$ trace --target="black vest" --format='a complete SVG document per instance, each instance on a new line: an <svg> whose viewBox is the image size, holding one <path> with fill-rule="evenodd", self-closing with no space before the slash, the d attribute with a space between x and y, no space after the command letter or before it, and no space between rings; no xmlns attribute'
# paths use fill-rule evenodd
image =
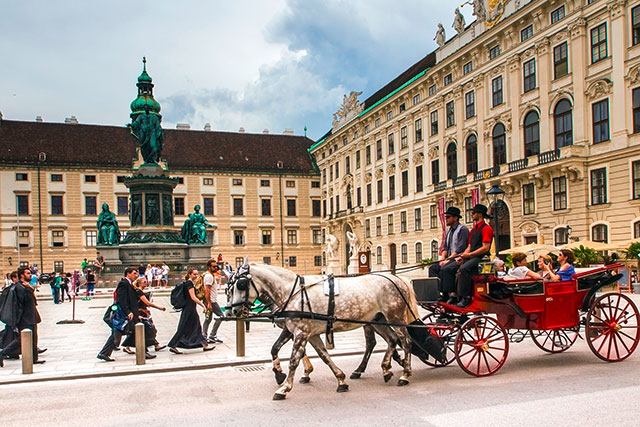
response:
<svg viewBox="0 0 640 427"><path fill-rule="evenodd" d="M482 247L483 242L482 241L482 231L485 226L487 226L486 222L483 222L483 223L478 229L471 232L470 239L470 251L472 252Z"/></svg>

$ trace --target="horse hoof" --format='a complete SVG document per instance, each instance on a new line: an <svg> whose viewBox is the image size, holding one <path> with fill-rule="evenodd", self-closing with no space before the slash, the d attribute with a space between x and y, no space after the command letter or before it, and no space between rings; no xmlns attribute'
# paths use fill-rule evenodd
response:
<svg viewBox="0 0 640 427"><path fill-rule="evenodd" d="M310 377L301 377L299 381L302 384L306 384L310 382Z"/></svg>
<svg viewBox="0 0 640 427"><path fill-rule="evenodd" d="M336 391L339 393L346 392L350 389L349 388L348 384L341 384L340 386L339 384Z"/></svg>
<svg viewBox="0 0 640 427"><path fill-rule="evenodd" d="M409 384L409 381L405 379L402 379L402 378L398 380L397 386L405 386Z"/></svg>
<svg viewBox="0 0 640 427"><path fill-rule="evenodd" d="M389 372L391 373L388 373L383 376L385 383L388 382L392 378L393 374L393 373Z"/></svg>
<svg viewBox="0 0 640 427"><path fill-rule="evenodd" d="M286 376L284 373L280 372L275 372L275 376L277 384L280 385L283 383L286 378Z"/></svg>
<svg viewBox="0 0 640 427"><path fill-rule="evenodd" d="M273 396L273 400L283 400L287 397L286 396L285 394L275 393Z"/></svg>
<svg viewBox="0 0 640 427"><path fill-rule="evenodd" d="M350 379L360 379L362 373L358 372L354 372L350 375Z"/></svg>

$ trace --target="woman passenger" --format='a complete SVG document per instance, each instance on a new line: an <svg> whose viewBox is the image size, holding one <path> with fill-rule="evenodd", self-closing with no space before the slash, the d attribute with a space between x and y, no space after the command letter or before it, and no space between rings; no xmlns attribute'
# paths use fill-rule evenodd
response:
<svg viewBox="0 0 640 427"><path fill-rule="evenodd" d="M543 255L539 256L537 261L541 276L542 276L543 280L547 281L551 280L549 271L545 270L545 265L547 265L551 266L553 261L551 257L548 255Z"/></svg>
<svg viewBox="0 0 640 427"><path fill-rule="evenodd" d="M527 255L523 253L516 253L512 255L512 260L515 268L510 269L508 273L509 275L517 278L518 279L524 279L529 278L537 280L541 280L542 276L539 274L530 270L527 265Z"/></svg>
<svg viewBox="0 0 640 427"><path fill-rule="evenodd" d="M567 249L561 249L558 258L558 260L561 264L559 269L554 273L549 265L545 265L545 270L549 272L549 275L552 281L567 281L572 280L573 276L576 272L573 264L575 259L573 254L571 250Z"/></svg>

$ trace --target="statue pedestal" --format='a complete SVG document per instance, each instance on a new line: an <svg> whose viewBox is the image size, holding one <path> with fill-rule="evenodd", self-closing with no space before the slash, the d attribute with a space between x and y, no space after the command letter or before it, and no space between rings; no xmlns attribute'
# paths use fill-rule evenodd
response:
<svg viewBox="0 0 640 427"><path fill-rule="evenodd" d="M330 259L327 261L327 265L326 270L325 269L326 274L331 274L338 275L342 274L342 273L339 261L336 259Z"/></svg>
<svg viewBox="0 0 640 427"><path fill-rule="evenodd" d="M359 274L358 259L357 255L355 255L349 258L349 264L347 273L350 274Z"/></svg>

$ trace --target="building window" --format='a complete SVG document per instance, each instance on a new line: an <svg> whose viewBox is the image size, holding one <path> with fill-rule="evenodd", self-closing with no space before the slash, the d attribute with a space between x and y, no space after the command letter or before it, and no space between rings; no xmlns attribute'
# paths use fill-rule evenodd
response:
<svg viewBox="0 0 640 427"><path fill-rule="evenodd" d="M213 178L203 178L203 185L209 186L213 186L214 185L214 181Z"/></svg>
<svg viewBox="0 0 640 427"><path fill-rule="evenodd" d="M559 210L563 210L567 208L567 184L566 177L553 178L553 207L554 211Z"/></svg>
<svg viewBox="0 0 640 427"><path fill-rule="evenodd" d="M129 213L128 198L127 196L118 196L117 199L117 209L118 215L128 215Z"/></svg>
<svg viewBox="0 0 640 427"><path fill-rule="evenodd" d="M435 205L430 205L430 229L434 229L438 227L438 218L437 205L433 204Z"/></svg>
<svg viewBox="0 0 640 427"><path fill-rule="evenodd" d="M350 161L350 157L348 154L345 158L345 172L346 174L350 174L351 173L350 169L351 169Z"/></svg>
<svg viewBox="0 0 640 427"><path fill-rule="evenodd" d="M536 111L531 111L525 116L524 127L524 145L525 157L527 157L539 154L540 150L540 140L539 117Z"/></svg>
<svg viewBox="0 0 640 427"><path fill-rule="evenodd" d="M439 244L437 240L432 240L431 243L430 247L431 257L432 260L437 260L439 256Z"/></svg>
<svg viewBox="0 0 640 427"><path fill-rule="evenodd" d="M52 246L55 247L60 247L64 246L64 231L60 230L53 230L52 233Z"/></svg>
<svg viewBox="0 0 640 427"><path fill-rule="evenodd" d="M54 261L54 272L59 273L63 273L64 271L64 261Z"/></svg>
<svg viewBox="0 0 640 427"><path fill-rule="evenodd" d="M321 215L321 201L318 199L312 199L312 216L315 217L320 217Z"/></svg>
<svg viewBox="0 0 640 427"><path fill-rule="evenodd" d="M608 56L607 49L607 36L606 23L604 23L591 30L591 62L594 63L606 58Z"/></svg>
<svg viewBox="0 0 640 427"><path fill-rule="evenodd" d="M599 225L595 225L592 229L592 239L595 243L596 242L608 243L608 229L607 225L603 224L597 224Z"/></svg>
<svg viewBox="0 0 640 427"><path fill-rule="evenodd" d="M452 83L452 73L445 75L443 81L443 86L447 86Z"/></svg>
<svg viewBox="0 0 640 427"><path fill-rule="evenodd" d="M263 264L267 265L271 265L271 257L269 256L267 257L263 257Z"/></svg>
<svg viewBox="0 0 640 427"><path fill-rule="evenodd" d="M632 96L633 126L633 133L640 133L640 88L633 89Z"/></svg>
<svg viewBox="0 0 640 427"><path fill-rule="evenodd" d="M314 228L316 229L312 229L312 243L315 244L319 245L323 243L322 238L321 230L318 228Z"/></svg>
<svg viewBox="0 0 640 427"><path fill-rule="evenodd" d="M394 175L390 175L388 179L389 182L388 187L389 191L389 195L388 196L389 200L394 200L395 198L395 177Z"/></svg>
<svg viewBox="0 0 640 427"><path fill-rule="evenodd" d="M455 180L457 177L457 151L456 144L452 142L448 146L446 151L447 171L447 179Z"/></svg>
<svg viewBox="0 0 640 427"><path fill-rule="evenodd" d="M428 89L428 95L431 96L435 95L437 89L436 85L431 85Z"/></svg>
<svg viewBox="0 0 640 427"><path fill-rule="evenodd" d="M407 127L405 126L401 128L401 147L399 148L404 149L408 147L408 144Z"/></svg>
<svg viewBox="0 0 640 427"><path fill-rule="evenodd" d="M51 198L51 214L54 215L64 215L63 206L63 196L61 195L52 195Z"/></svg>
<svg viewBox="0 0 640 427"><path fill-rule="evenodd" d="M523 64L523 71L524 93L528 92L536 88L536 67L535 58L528 61Z"/></svg>
<svg viewBox="0 0 640 427"><path fill-rule="evenodd" d="M416 264L421 262L422 258L422 244L421 242L417 242L415 245L415 260Z"/></svg>
<svg viewBox="0 0 640 427"><path fill-rule="evenodd" d="M475 116L475 93L474 91L470 91L465 94L465 119L469 119Z"/></svg>
<svg viewBox="0 0 640 427"><path fill-rule="evenodd" d="M401 227L401 233L406 233L407 231L407 213L406 211L403 211L400 213L401 217L401 221L400 223Z"/></svg>
<svg viewBox="0 0 640 427"><path fill-rule="evenodd" d="M465 75L471 73L473 70L473 64L471 60L463 65L463 75Z"/></svg>
<svg viewBox="0 0 640 427"><path fill-rule="evenodd" d="M295 188L296 186L296 184L294 180L287 180L286 183L286 188ZM337 178L337 173L336 176Z"/></svg>
<svg viewBox="0 0 640 427"><path fill-rule="evenodd" d="M640 43L640 6L636 6L631 10L632 22L632 45L636 45Z"/></svg>
<svg viewBox="0 0 640 427"><path fill-rule="evenodd" d="M439 183L440 181L439 168L439 161L440 160L436 159L431 162L432 176L432 184L434 185Z"/></svg>
<svg viewBox="0 0 640 427"><path fill-rule="evenodd" d="M268 229L264 229L262 230L261 241L262 245L271 245L272 243L272 231Z"/></svg>
<svg viewBox="0 0 640 427"><path fill-rule="evenodd" d="M632 185L633 199L640 199L640 161L633 161L632 164Z"/></svg>
<svg viewBox="0 0 640 427"><path fill-rule="evenodd" d="M535 187L533 183L528 184L524 184L522 187L523 203L523 215L535 214Z"/></svg>
<svg viewBox="0 0 640 427"><path fill-rule="evenodd" d="M532 37L533 35L533 25L530 25L521 30L521 42L522 42Z"/></svg>
<svg viewBox="0 0 640 427"><path fill-rule="evenodd" d="M418 231L422 230L422 212L421 208L415 208L414 211L414 231Z"/></svg>
<svg viewBox="0 0 640 427"><path fill-rule="evenodd" d="M376 236L378 236L378 237L382 235L381 221L381 217L379 215L375 220L376 232Z"/></svg>
<svg viewBox="0 0 640 427"><path fill-rule="evenodd" d="M406 264L408 263L408 245L405 243L404 242L401 246L401 263Z"/></svg>
<svg viewBox="0 0 640 427"><path fill-rule="evenodd" d="M372 204L372 184L370 183L369 182L366 186L366 202L367 206L371 206Z"/></svg>
<svg viewBox="0 0 640 427"><path fill-rule="evenodd" d="M233 178L232 181L232 185L235 186L241 186L243 185L242 180L241 178Z"/></svg>
<svg viewBox="0 0 640 427"><path fill-rule="evenodd" d="M376 264L381 265L383 261L382 256L382 247L380 246L379 245L376 249Z"/></svg>
<svg viewBox="0 0 640 427"><path fill-rule="evenodd" d="M393 112L392 111L388 111L386 114L386 119L387 121L391 120L393 116Z"/></svg>
<svg viewBox="0 0 640 427"><path fill-rule="evenodd" d="M261 201L261 216L271 216L271 199L267 198L262 198Z"/></svg>
<svg viewBox="0 0 640 427"><path fill-rule="evenodd" d="M371 225L371 221L370 219L366 219L365 222L365 231L364 229L365 238L370 238L371 236L371 231L370 229Z"/></svg>
<svg viewBox="0 0 640 427"><path fill-rule="evenodd" d="M565 9L564 5L556 9L551 12L551 24L553 24L557 22L565 17Z"/></svg>
<svg viewBox="0 0 640 427"><path fill-rule="evenodd" d="M235 265L236 269L240 268L243 264L244 260L243 257L235 257Z"/></svg>
<svg viewBox="0 0 640 427"><path fill-rule="evenodd" d="M270 187L270 180L268 179L261 179L260 182L260 186L263 187Z"/></svg>
<svg viewBox="0 0 640 427"><path fill-rule="evenodd" d="M334 170L332 165L329 165L329 181L333 181L333 172Z"/></svg>
<svg viewBox="0 0 640 427"><path fill-rule="evenodd" d="M372 161L371 160L371 146L369 145L368 144L365 148L365 163L366 165L370 165Z"/></svg>
<svg viewBox="0 0 640 427"><path fill-rule="evenodd" d="M478 168L477 138L476 135L472 134L467 138L466 147L466 173L468 174L477 172Z"/></svg>
<svg viewBox="0 0 640 427"><path fill-rule="evenodd" d="M555 47L554 48L554 78L556 79L568 74L568 46L567 42L565 42Z"/></svg>
<svg viewBox="0 0 640 427"><path fill-rule="evenodd" d="M423 191L423 166L419 164L416 168L415 178L416 180L416 192L418 193Z"/></svg>
<svg viewBox="0 0 640 427"><path fill-rule="evenodd" d="M97 182L97 178L96 175L85 175L84 178L84 182L87 183L95 183Z"/></svg>
<svg viewBox="0 0 640 427"><path fill-rule="evenodd" d="M116 182L119 183L123 183L125 182L125 178L127 177L124 176L117 176L116 178ZM60 181L62 181L62 178L60 178ZM52 180L53 182L53 179Z"/></svg>
<svg viewBox="0 0 640 427"><path fill-rule="evenodd" d="M381 179L377 181L377 203L382 203L383 201L383 183L382 179Z"/></svg>
<svg viewBox="0 0 640 427"><path fill-rule="evenodd" d="M640 238L640 221L638 221L634 223L634 239L636 239Z"/></svg>
<svg viewBox="0 0 640 427"><path fill-rule="evenodd" d="M177 178L178 180L178 184L184 184L184 177L179 177Z"/></svg>
<svg viewBox="0 0 640 427"><path fill-rule="evenodd" d="M473 222L472 218L473 198L471 197L465 197L464 202L464 213L465 223L469 224Z"/></svg>
<svg viewBox="0 0 640 427"><path fill-rule="evenodd" d="M554 112L555 138L555 144L556 148L560 148L572 145L572 108L570 102L566 99L562 99L556 106Z"/></svg>
<svg viewBox="0 0 640 427"><path fill-rule="evenodd" d="M431 136L436 135L438 132L438 112L439 111L435 110L430 113L431 125Z"/></svg>
<svg viewBox="0 0 640 427"><path fill-rule="evenodd" d="M506 163L507 154L506 151L506 141L505 128L502 123L497 123L493 130L493 154L494 166L498 166L502 164Z"/></svg>
<svg viewBox="0 0 640 427"><path fill-rule="evenodd" d="M327 178L326 175L326 168L323 168L322 171L322 183L325 184L326 184L327 180L325 179Z"/></svg>
<svg viewBox="0 0 640 427"><path fill-rule="evenodd" d="M417 119L415 122L415 142L423 141L421 140L423 139L422 132L422 119Z"/></svg>
<svg viewBox="0 0 640 427"><path fill-rule="evenodd" d="M389 214L387 215L388 219L388 223L387 226L388 235L394 234L394 216L393 214Z"/></svg>
<svg viewBox="0 0 640 427"><path fill-rule="evenodd" d="M408 172L407 170L401 172L401 193L402 197L404 197L408 196L409 191Z"/></svg>
<svg viewBox="0 0 640 427"><path fill-rule="evenodd" d="M214 198L212 197L204 197L203 200L203 207L204 215L210 216L214 216Z"/></svg>
<svg viewBox="0 0 640 427"><path fill-rule="evenodd" d="M500 46L498 45L495 46L489 49L489 55L491 61L493 59L500 55L501 51L500 50Z"/></svg>
<svg viewBox="0 0 640 427"><path fill-rule="evenodd" d="M447 128L448 128L455 125L455 106L454 101L451 101L446 104L446 122Z"/></svg>
<svg viewBox="0 0 640 427"><path fill-rule="evenodd" d="M97 238L97 231L95 230L86 230L85 232L85 236L86 246L89 247L94 247L96 246Z"/></svg>
<svg viewBox="0 0 640 427"><path fill-rule="evenodd" d="M51 174L51 182L63 182L63 175L61 174ZM124 183L124 180L123 181Z"/></svg>
<svg viewBox="0 0 640 427"><path fill-rule="evenodd" d="M417 105L420 101L420 94L416 94L415 96L414 94L413 101L413 105Z"/></svg>
<svg viewBox="0 0 640 427"><path fill-rule="evenodd" d="M311 181L311 188L320 188L320 182L318 181Z"/></svg>
<svg viewBox="0 0 640 427"><path fill-rule="evenodd" d="M563 228L559 228L554 231L554 241L556 246L568 244L568 233L566 227L561 227Z"/></svg>
<svg viewBox="0 0 640 427"><path fill-rule="evenodd" d="M294 199L287 199L287 216L296 216L296 200Z"/></svg>
<svg viewBox="0 0 640 427"><path fill-rule="evenodd" d="M499 76L492 80L492 106L495 107L503 103L503 89L502 76Z"/></svg>
<svg viewBox="0 0 640 427"><path fill-rule="evenodd" d="M593 144L604 142L609 140L609 122L608 99L592 104L593 128Z"/></svg>
<svg viewBox="0 0 640 427"><path fill-rule="evenodd" d="M241 198L233 198L233 215L236 216L243 216L243 199Z"/></svg>
<svg viewBox="0 0 640 427"><path fill-rule="evenodd" d="M235 230L233 231L234 235L234 245L243 245L245 244L244 239L244 231L242 230Z"/></svg>
<svg viewBox="0 0 640 427"><path fill-rule="evenodd" d="M339 178L340 174L339 166L339 162L337 161L335 165L335 177L336 179Z"/></svg>
<svg viewBox="0 0 640 427"><path fill-rule="evenodd" d="M590 176L591 174L591 205L597 205L607 203L606 175L606 168L602 168L600 169L592 170Z"/></svg>
<svg viewBox="0 0 640 427"><path fill-rule="evenodd" d="M381 160L382 158L382 140L377 140L376 143L376 160Z"/></svg>
<svg viewBox="0 0 640 427"><path fill-rule="evenodd" d="M174 205L175 215L185 215L185 201L184 197L175 197L174 200Z"/></svg>
<svg viewBox="0 0 640 427"><path fill-rule="evenodd" d="M361 168L361 154L360 150L357 150L355 154L355 166L356 170Z"/></svg>
<svg viewBox="0 0 640 427"><path fill-rule="evenodd" d="M297 230L293 230L289 229L287 231L287 244L290 245L297 245Z"/></svg>
<svg viewBox="0 0 640 427"><path fill-rule="evenodd" d="M27 195L16 195L17 210L17 214L21 216L25 215L29 215L29 196Z"/></svg>
<svg viewBox="0 0 640 427"><path fill-rule="evenodd" d="M317 267L322 266L322 256L316 255L314 257L314 266Z"/></svg>
<svg viewBox="0 0 640 427"><path fill-rule="evenodd" d="M376 127L380 126L381 121L380 118L376 118L374 122L374 126Z"/></svg>
<svg viewBox="0 0 640 427"><path fill-rule="evenodd" d="M16 173L15 176L15 180L18 181L28 181L28 174L26 173Z"/></svg>
<svg viewBox="0 0 640 427"><path fill-rule="evenodd" d="M389 134L388 137L388 154L391 155L395 153L394 135L393 134Z"/></svg>

